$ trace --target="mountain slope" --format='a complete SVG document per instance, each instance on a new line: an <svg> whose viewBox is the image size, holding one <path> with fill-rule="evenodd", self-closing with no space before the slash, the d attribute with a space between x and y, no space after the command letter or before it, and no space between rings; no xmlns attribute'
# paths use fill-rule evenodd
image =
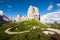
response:
<svg viewBox="0 0 60 40"><path fill-rule="evenodd" d="M14 28L11 29L11 31L22 31L29 30L34 27L36 27L44 28L48 27L38 21L34 19L26 21L24 21L20 22L18 26Z"/></svg>

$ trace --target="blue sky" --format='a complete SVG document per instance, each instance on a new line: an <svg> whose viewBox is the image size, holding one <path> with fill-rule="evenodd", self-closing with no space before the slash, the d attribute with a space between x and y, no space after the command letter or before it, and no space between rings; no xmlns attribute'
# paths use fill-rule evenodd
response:
<svg viewBox="0 0 60 40"><path fill-rule="evenodd" d="M39 8L40 14L41 16L47 13L56 11L60 9L60 0L0 0L0 10L1 10L5 13L3 14L9 17L15 18L18 14L21 14L23 16L27 16L27 11L30 5L35 6Z"/></svg>

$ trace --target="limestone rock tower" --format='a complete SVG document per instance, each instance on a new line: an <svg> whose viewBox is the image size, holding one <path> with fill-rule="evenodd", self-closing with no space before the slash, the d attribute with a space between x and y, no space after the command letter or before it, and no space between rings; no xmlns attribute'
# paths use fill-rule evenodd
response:
<svg viewBox="0 0 60 40"><path fill-rule="evenodd" d="M28 7L28 13L27 11L28 15L27 13L28 20L31 19L41 20L40 19L39 9L37 7L30 5L29 9Z"/></svg>
<svg viewBox="0 0 60 40"><path fill-rule="evenodd" d="M18 14L16 20L16 22L20 22L21 16L22 15Z"/></svg>
<svg viewBox="0 0 60 40"><path fill-rule="evenodd" d="M21 19L21 21L23 21L27 20L26 16L22 16Z"/></svg>

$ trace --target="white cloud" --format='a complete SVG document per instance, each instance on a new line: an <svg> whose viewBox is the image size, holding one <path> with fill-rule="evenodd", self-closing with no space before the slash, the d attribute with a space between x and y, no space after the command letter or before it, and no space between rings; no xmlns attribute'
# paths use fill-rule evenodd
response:
<svg viewBox="0 0 60 40"><path fill-rule="evenodd" d="M60 7L60 3L59 3L56 5Z"/></svg>
<svg viewBox="0 0 60 40"><path fill-rule="evenodd" d="M58 11L54 12L48 13L42 16L41 17L41 22L44 23L53 23L55 21L59 21L60 19L60 11Z"/></svg>
<svg viewBox="0 0 60 40"><path fill-rule="evenodd" d="M12 6L10 5L8 5L8 8L12 8Z"/></svg>
<svg viewBox="0 0 60 40"><path fill-rule="evenodd" d="M53 5L49 5L47 9L47 10L51 10L53 7Z"/></svg>
<svg viewBox="0 0 60 40"><path fill-rule="evenodd" d="M3 12L4 11L0 10L0 14L2 17L3 13Z"/></svg>

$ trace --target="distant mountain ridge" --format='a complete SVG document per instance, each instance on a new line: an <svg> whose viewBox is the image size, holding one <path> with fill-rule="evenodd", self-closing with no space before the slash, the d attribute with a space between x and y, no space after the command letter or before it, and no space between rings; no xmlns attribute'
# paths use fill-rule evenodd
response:
<svg viewBox="0 0 60 40"><path fill-rule="evenodd" d="M0 14L0 24L8 23L9 22L9 18L8 17L4 15L2 17Z"/></svg>

